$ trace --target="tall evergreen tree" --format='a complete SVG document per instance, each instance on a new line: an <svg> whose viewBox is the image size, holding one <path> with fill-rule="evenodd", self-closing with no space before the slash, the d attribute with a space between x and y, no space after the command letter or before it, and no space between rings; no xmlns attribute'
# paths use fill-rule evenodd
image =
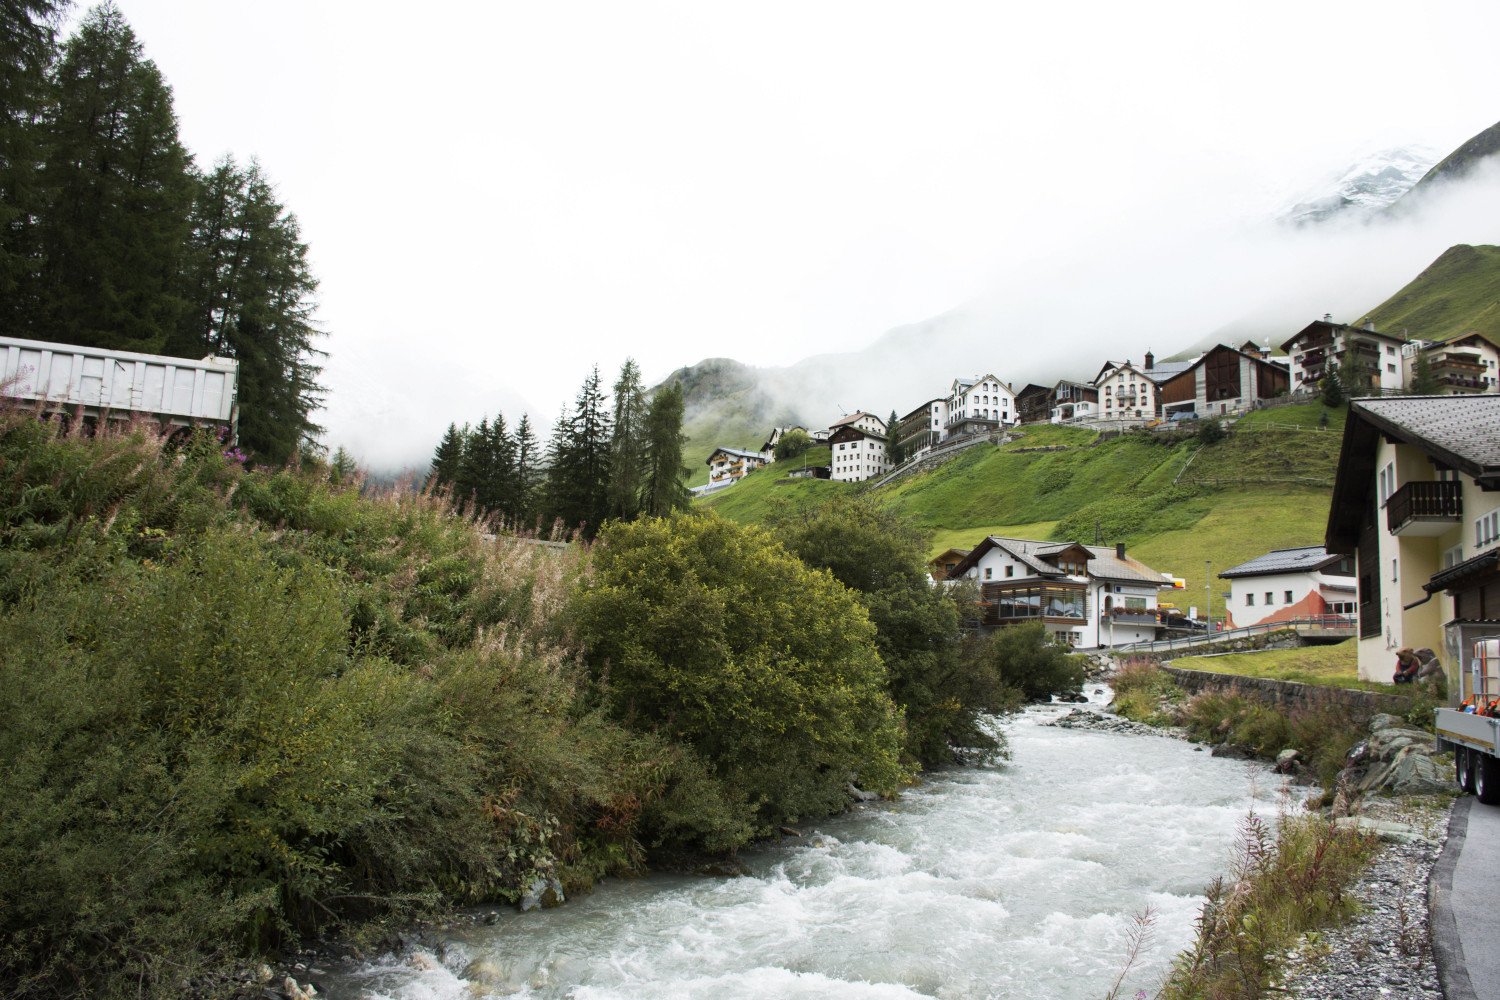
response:
<svg viewBox="0 0 1500 1000"><path fill-rule="evenodd" d="M624 520L633 520L638 512L647 451L646 426L647 405L642 386L639 368L633 358L627 358L613 387L613 411L608 498L608 516Z"/></svg>
<svg viewBox="0 0 1500 1000"><path fill-rule="evenodd" d="M887 454L889 461L893 467L901 464L904 460L904 455L897 442L897 431L898 417L897 412L893 408L887 421Z"/></svg>
<svg viewBox="0 0 1500 1000"><path fill-rule="evenodd" d="M455 496L465 508L477 513L487 507L488 493L486 484L490 477L493 464L492 439L488 417L483 417L480 422L466 437L462 458L454 485Z"/></svg>
<svg viewBox="0 0 1500 1000"><path fill-rule="evenodd" d="M518 526L530 526L537 515L536 486L538 472L537 467L539 459L539 443L532 428L527 414L523 414L517 426L515 434L515 465L514 469L515 497L513 516Z"/></svg>
<svg viewBox="0 0 1500 1000"><path fill-rule="evenodd" d="M316 286L296 217L285 209L256 162L242 169L226 158L198 183L181 283L192 299L167 345L170 352L187 356L217 353L239 360L240 435L243 445L267 461L284 462L322 430L311 418L322 400L320 352L314 343L321 334L312 322Z"/></svg>
<svg viewBox="0 0 1500 1000"><path fill-rule="evenodd" d="M463 457L467 427L461 430L451 422L436 449L431 464L428 479L430 485L452 487L457 478Z"/></svg>
<svg viewBox="0 0 1500 1000"><path fill-rule="evenodd" d="M55 102L46 116L45 188L43 214L37 233L41 260L28 332L41 338L99 347L159 351L182 314L184 304L179 294L178 270L193 194L190 157L179 140L171 91L114 4L108 2L92 10L66 44L54 75Z"/></svg>
<svg viewBox="0 0 1500 1000"><path fill-rule="evenodd" d="M596 365L580 388L572 413L564 415L555 429L550 447L547 492L552 515L571 530L581 528L587 537L592 537L608 513L610 418Z"/></svg>
<svg viewBox="0 0 1500 1000"><path fill-rule="evenodd" d="M684 401L680 383L673 382L659 388L652 397L647 416L647 466L641 495L640 514L652 516L664 516L688 506L691 496L681 480L691 472L683 464L682 456L685 437L682 432Z"/></svg>
<svg viewBox="0 0 1500 1000"><path fill-rule="evenodd" d="M515 496L514 481L515 443L508 431L503 413L498 413L491 423L487 448L490 460L489 475L484 491L486 512L498 514L513 521Z"/></svg>
<svg viewBox="0 0 1500 1000"><path fill-rule="evenodd" d="M1418 350L1414 360L1411 381L1407 391L1414 395L1431 395L1436 394L1441 390L1441 385L1432 369L1430 358L1425 352Z"/></svg>
<svg viewBox="0 0 1500 1000"><path fill-rule="evenodd" d="M50 93L48 72L56 56L56 27L67 0L3 0L0 4L0 329L26 330L36 305L34 281L40 260L37 226L45 203L42 164L45 151L42 119Z"/></svg>

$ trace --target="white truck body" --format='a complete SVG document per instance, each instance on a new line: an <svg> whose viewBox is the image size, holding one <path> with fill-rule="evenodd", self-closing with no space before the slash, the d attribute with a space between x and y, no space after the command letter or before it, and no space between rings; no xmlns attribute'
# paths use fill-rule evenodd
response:
<svg viewBox="0 0 1500 1000"><path fill-rule="evenodd" d="M228 427L233 435L237 429L237 360L213 356L195 360L4 337L0 337L0 394L41 404L47 412L77 412L96 419L145 413L173 426L216 425Z"/></svg>
<svg viewBox="0 0 1500 1000"><path fill-rule="evenodd" d="M1482 710L1494 700L1500 699L1500 637L1474 641L1470 661L1460 669L1458 699L1461 704L1467 700L1474 707L1466 712L1463 708L1440 708L1435 710L1434 728L1437 748L1454 751L1457 782L1462 790L1475 792L1483 803L1500 804L1500 718L1479 714L1474 709Z"/></svg>

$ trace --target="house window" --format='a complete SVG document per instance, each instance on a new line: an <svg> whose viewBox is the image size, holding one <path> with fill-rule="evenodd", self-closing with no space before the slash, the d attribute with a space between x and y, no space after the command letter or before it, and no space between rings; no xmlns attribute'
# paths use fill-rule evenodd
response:
<svg viewBox="0 0 1500 1000"><path fill-rule="evenodd" d="M1245 596L1245 604L1248 608L1254 606L1254 593L1247 593Z"/></svg>
<svg viewBox="0 0 1500 1000"><path fill-rule="evenodd" d="M987 566L984 570L984 579L988 580L992 578L993 569Z"/></svg>
<svg viewBox="0 0 1500 1000"><path fill-rule="evenodd" d="M1399 560L1394 558L1391 561L1392 574L1391 578L1394 583L1398 580L1398 576Z"/></svg>
<svg viewBox="0 0 1500 1000"><path fill-rule="evenodd" d="M1476 549L1487 545L1500 539L1500 508L1476 519L1475 524L1475 543Z"/></svg>
<svg viewBox="0 0 1500 1000"><path fill-rule="evenodd" d="M1272 606L1274 602L1274 596L1272 592L1265 592L1265 606Z"/></svg>
<svg viewBox="0 0 1500 1000"><path fill-rule="evenodd" d="M1393 462L1389 462L1379 471L1379 493L1380 501L1383 505L1395 491L1396 476Z"/></svg>
<svg viewBox="0 0 1500 1000"><path fill-rule="evenodd" d="M1396 366L1393 364L1387 364L1386 368L1388 373L1392 374L1396 374Z"/></svg>
<svg viewBox="0 0 1500 1000"><path fill-rule="evenodd" d="M1005 574L1006 578L1013 578L1014 574L1014 565L1007 565L1005 568Z"/></svg>
<svg viewBox="0 0 1500 1000"><path fill-rule="evenodd" d="M1294 603L1293 596L1293 591L1287 589L1284 593L1284 603L1289 605Z"/></svg>
<svg viewBox="0 0 1500 1000"><path fill-rule="evenodd" d="M1442 568L1447 569L1463 561L1463 548L1461 543L1452 547L1444 552L1442 558Z"/></svg>

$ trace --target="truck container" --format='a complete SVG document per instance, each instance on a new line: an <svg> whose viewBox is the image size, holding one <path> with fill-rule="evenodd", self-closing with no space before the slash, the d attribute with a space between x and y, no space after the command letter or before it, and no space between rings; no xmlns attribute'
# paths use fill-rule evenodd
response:
<svg viewBox="0 0 1500 1000"><path fill-rule="evenodd" d="M135 415L148 415L171 427L210 425L227 428L232 441L237 435L237 360L212 356L196 360L4 337L0 337L0 393L39 405L45 413L81 414L90 419L128 419Z"/></svg>
<svg viewBox="0 0 1500 1000"><path fill-rule="evenodd" d="M1500 636L1475 640L1472 644L1470 660L1459 669L1458 706L1435 709L1436 746L1441 750L1450 750L1454 753L1456 781L1462 790L1473 792L1482 803L1500 805Z"/></svg>

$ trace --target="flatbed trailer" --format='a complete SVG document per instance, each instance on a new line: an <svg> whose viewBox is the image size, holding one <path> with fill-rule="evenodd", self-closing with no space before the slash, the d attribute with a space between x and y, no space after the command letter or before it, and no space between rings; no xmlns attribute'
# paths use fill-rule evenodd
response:
<svg viewBox="0 0 1500 1000"><path fill-rule="evenodd" d="M1474 793L1482 803L1500 805L1500 717L1493 713L1500 712L1500 638L1476 640L1473 645L1473 654L1467 667L1459 672L1459 707L1435 709L1435 740L1438 750L1452 750L1455 758L1455 779L1461 790Z"/></svg>

